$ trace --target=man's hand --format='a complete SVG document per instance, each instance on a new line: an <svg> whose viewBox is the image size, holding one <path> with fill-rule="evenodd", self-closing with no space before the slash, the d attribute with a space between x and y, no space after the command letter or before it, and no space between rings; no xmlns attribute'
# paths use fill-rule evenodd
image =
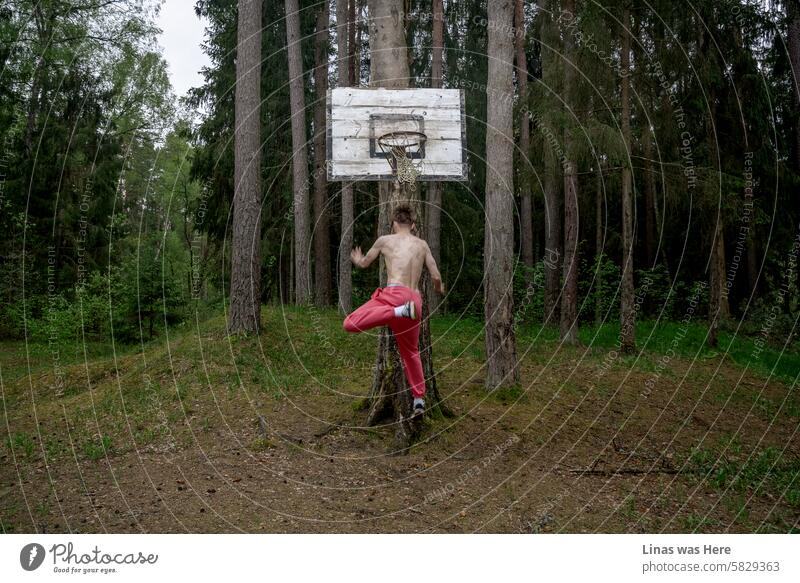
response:
<svg viewBox="0 0 800 583"><path fill-rule="evenodd" d="M425 265L429 272L434 286L434 290L440 295L444 295L444 286L435 260L427 243L425 243L426 252Z"/></svg>
<svg viewBox="0 0 800 583"><path fill-rule="evenodd" d="M355 247L350 253L351 261L358 267L364 269L370 266L378 257L385 242L385 237L379 237L365 256L359 246Z"/></svg>
<svg viewBox="0 0 800 583"><path fill-rule="evenodd" d="M362 267L362 263L365 257L359 245L358 246L352 249L350 254L351 260L354 265L358 267Z"/></svg>

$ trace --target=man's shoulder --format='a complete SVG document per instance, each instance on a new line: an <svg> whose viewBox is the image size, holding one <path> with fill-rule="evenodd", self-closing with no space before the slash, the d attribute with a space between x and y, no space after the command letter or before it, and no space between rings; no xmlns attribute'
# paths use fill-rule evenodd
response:
<svg viewBox="0 0 800 583"><path fill-rule="evenodd" d="M420 246L427 249L429 244L423 239L414 235L408 235L392 234L394 233L380 236L377 240L381 245L390 243L397 242L405 246Z"/></svg>

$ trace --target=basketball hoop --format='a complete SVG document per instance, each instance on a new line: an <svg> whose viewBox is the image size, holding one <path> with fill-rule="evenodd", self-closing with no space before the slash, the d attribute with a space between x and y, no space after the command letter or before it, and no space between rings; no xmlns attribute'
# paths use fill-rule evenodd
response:
<svg viewBox="0 0 800 583"><path fill-rule="evenodd" d="M420 182L464 181L468 179L465 96L465 89L444 89L422 88L401 89L339 87L327 90L326 156L329 163L327 177L330 182L383 181L415 187Z"/></svg>
<svg viewBox="0 0 800 583"><path fill-rule="evenodd" d="M393 173L400 184L407 184L412 192L416 190L416 181L421 172L422 161L416 164L412 161L412 149L418 151L423 150L428 137L424 133L415 131L395 131L384 134L378 138L377 142L381 149L385 153Z"/></svg>

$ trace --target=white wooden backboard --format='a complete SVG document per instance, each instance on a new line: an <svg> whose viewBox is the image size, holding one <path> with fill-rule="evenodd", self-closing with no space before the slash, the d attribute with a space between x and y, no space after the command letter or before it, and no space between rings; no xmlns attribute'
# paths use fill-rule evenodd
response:
<svg viewBox="0 0 800 583"><path fill-rule="evenodd" d="M376 142L380 136L395 131L415 131L425 133L427 138L424 148L412 150L410 157L419 167L418 181L458 181L467 179L466 131L463 89L418 89L346 88L329 89L327 96L327 168L329 181L394 180L386 155Z"/></svg>

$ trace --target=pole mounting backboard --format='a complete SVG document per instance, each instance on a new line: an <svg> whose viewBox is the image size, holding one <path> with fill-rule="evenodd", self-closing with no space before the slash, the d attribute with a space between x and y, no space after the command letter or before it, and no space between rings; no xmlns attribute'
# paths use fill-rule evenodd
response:
<svg viewBox="0 0 800 583"><path fill-rule="evenodd" d="M427 136L420 147L409 149L408 156L419 169L418 181L459 181L467 179L466 131L463 89L414 89L346 88L329 89L327 96L327 169L329 181L355 181L359 180L388 181L395 180L386 153L377 143L380 137L393 132L421 132Z"/></svg>

